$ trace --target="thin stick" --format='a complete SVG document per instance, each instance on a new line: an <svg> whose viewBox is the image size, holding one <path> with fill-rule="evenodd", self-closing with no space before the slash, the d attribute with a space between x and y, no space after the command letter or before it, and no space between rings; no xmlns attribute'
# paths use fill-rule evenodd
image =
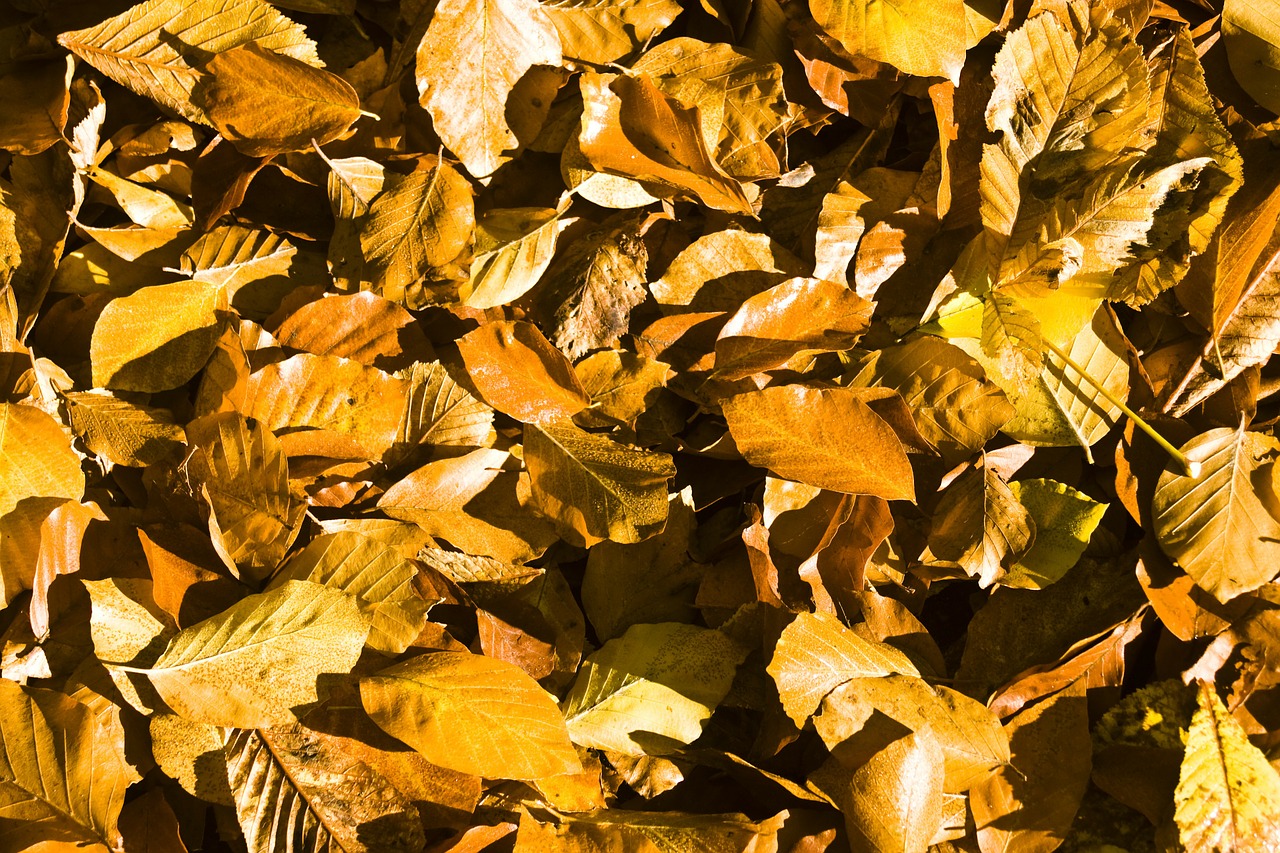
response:
<svg viewBox="0 0 1280 853"><path fill-rule="evenodd" d="M1107 400L1118 408L1176 461L1180 464L1186 475L1194 479L1198 477L1201 471L1201 464L1197 461L1190 460L1155 430L1152 426L1114 395L1061 349L1046 338L1043 341L1046 347L1085 379Z"/></svg>

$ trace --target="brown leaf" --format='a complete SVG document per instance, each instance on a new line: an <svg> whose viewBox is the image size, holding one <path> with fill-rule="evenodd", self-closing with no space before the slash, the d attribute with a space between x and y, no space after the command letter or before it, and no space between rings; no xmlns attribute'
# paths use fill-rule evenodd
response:
<svg viewBox="0 0 1280 853"><path fill-rule="evenodd" d="M1079 682L1013 718L1007 726L1012 754L1011 764L970 791L970 800L978 830L978 841L983 851L1052 851L1067 835L1089 780L1092 752L1083 682Z"/></svg>
<svg viewBox="0 0 1280 853"><path fill-rule="evenodd" d="M241 151L251 157L263 157L325 144L341 136L361 114L358 95L346 81L324 70L250 43L219 53L202 66L203 76L191 94L192 102L202 109L216 129Z"/></svg>
<svg viewBox="0 0 1280 853"><path fill-rule="evenodd" d="M598 171L634 179L662 194L693 197L712 209L750 214L753 209L740 183L727 175L711 158L708 142L701 132L700 109L690 109L662 92L647 75L607 75L588 72L581 82L585 106L584 125L578 142L584 155Z"/></svg>
<svg viewBox="0 0 1280 853"><path fill-rule="evenodd" d="M522 322L486 323L458 340L458 347L470 377L484 400L495 408L525 423L547 423L571 417L586 407L590 402L569 361L531 324Z"/></svg>
<svg viewBox="0 0 1280 853"><path fill-rule="evenodd" d="M898 434L868 404L884 397L867 389L841 388L817 388L796 385L774 387L733 397L723 404L730 432L747 462L768 468L781 477L836 491L879 496L889 500L914 500L915 492L911 467Z"/></svg>
<svg viewBox="0 0 1280 853"><path fill-rule="evenodd" d="M803 353L849 350L869 326L872 304L845 286L822 280L797 278L791 279L747 300L721 329L716 345L716 376L726 380L739 379L783 364L793 356Z"/></svg>

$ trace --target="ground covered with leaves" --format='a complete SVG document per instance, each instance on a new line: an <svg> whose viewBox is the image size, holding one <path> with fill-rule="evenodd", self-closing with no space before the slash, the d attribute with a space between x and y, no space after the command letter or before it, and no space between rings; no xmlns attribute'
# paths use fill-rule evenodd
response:
<svg viewBox="0 0 1280 853"><path fill-rule="evenodd" d="M544 0L7 0L0 16L0 851L234 851L770 853L1013 853L1280 850L1280 366L1269 363L1280 342L1280 0Z"/></svg>

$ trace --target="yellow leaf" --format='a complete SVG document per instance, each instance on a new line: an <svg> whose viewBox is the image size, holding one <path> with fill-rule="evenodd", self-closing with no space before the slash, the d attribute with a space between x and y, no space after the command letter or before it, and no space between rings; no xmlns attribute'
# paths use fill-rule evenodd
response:
<svg viewBox="0 0 1280 853"><path fill-rule="evenodd" d="M692 814L681 812L633 811L611 808L593 814L565 815L553 823L540 823L526 812L521 815L514 853L597 853L601 851L624 850L628 853L770 853L779 849L777 835L786 819L786 812L757 823L740 814Z"/></svg>
<svg viewBox="0 0 1280 853"><path fill-rule="evenodd" d="M382 729L413 747L433 764L486 778L534 780L583 770L555 701L533 679L514 665L466 652L431 652L403 662L360 680L360 695L365 710Z"/></svg>
<svg viewBox="0 0 1280 853"><path fill-rule="evenodd" d="M925 77L945 77L958 84L966 46L966 12L962 0L931 3L926 0L809 0L809 8L818 24L842 43L850 53L891 65L908 74Z"/></svg>
<svg viewBox="0 0 1280 853"><path fill-rule="evenodd" d="M4 801L5 828L2 842L7 850L23 850L39 842L57 842L68 845L91 845L90 849L121 849L117 823L127 787L140 778L125 760L122 746L124 734L117 717L103 726L90 708L56 691L23 687L7 679L0 679L0 733L5 747L0 758L0 799Z"/></svg>
<svg viewBox="0 0 1280 853"><path fill-rule="evenodd" d="M1160 476L1151 507L1156 537L1164 551L1190 575L1198 586L1224 602L1255 589L1270 581L1280 567L1280 523L1274 515L1277 499L1269 482L1261 476L1280 453L1280 441L1271 435L1245 430L1243 422L1238 429L1220 428L1201 434L1180 448L1182 453L1202 467L1197 478L1187 477L1179 470L1165 470Z"/></svg>
<svg viewBox="0 0 1280 853"><path fill-rule="evenodd" d="M543 10L559 34L564 58L581 64L602 65L618 60L646 44L673 22L683 9L675 0L570 0L553 5L543 5Z"/></svg>
<svg viewBox="0 0 1280 853"><path fill-rule="evenodd" d="M65 397L72 429L83 440L90 451L112 464L136 467L143 467L159 461L175 451L185 440L184 430L172 421L172 414L164 410L128 402L106 392L70 392Z"/></svg>
<svg viewBox="0 0 1280 853"><path fill-rule="evenodd" d="M388 546L354 532L341 532L318 536L292 557L272 579L267 589L272 590L291 580L303 580L323 585L355 597L362 613L369 619L371 626L368 642L372 648L390 654L401 654L419 635L430 603L414 592L413 579L417 572L415 566Z"/></svg>
<svg viewBox="0 0 1280 853"><path fill-rule="evenodd" d="M667 482L676 472L669 454L632 448L602 435L588 433L567 422L525 425L524 450L533 492L533 501L542 513L555 521L562 536L590 545L605 539L621 543L637 543L659 532L667 520Z"/></svg>
<svg viewBox="0 0 1280 853"><path fill-rule="evenodd" d="M800 613L783 631L767 669L775 683L786 714L799 728L816 711L824 697L837 687L851 679L898 674L919 676L918 670L904 654L891 646L865 639L846 627L833 616L822 613Z"/></svg>
<svg viewBox="0 0 1280 853"><path fill-rule="evenodd" d="M90 28L62 33L58 42L120 84L195 122L210 124L208 117L191 100L192 91L200 78L200 64L211 55L250 43L319 67L315 44L306 37L305 29L260 0L196 0L149 0Z"/></svg>
<svg viewBox="0 0 1280 853"><path fill-rule="evenodd" d="M564 217L567 205L558 210L549 208L520 208L489 211L477 224L475 257L471 265L469 281L459 293L462 303L475 308L490 308L509 303L517 299L533 287L551 262L559 234L577 219Z"/></svg>
<svg viewBox="0 0 1280 853"><path fill-rule="evenodd" d="M535 66L560 66L561 52L558 33L541 5L531 0L444 0L437 6L417 51L416 78L423 106L431 113L435 131L473 177L481 178L491 174L529 139L523 138L510 123L509 99L517 83ZM532 126L535 134L543 119L539 116ZM551 104L548 98L541 113Z"/></svg>
<svg viewBox="0 0 1280 853"><path fill-rule="evenodd" d="M1226 0L1222 9L1222 35L1231 69L1237 81L1260 105L1273 112L1280 112L1280 3L1275 0Z"/></svg>
<svg viewBox="0 0 1280 853"><path fill-rule="evenodd" d="M361 114L357 92L342 78L294 58L270 51L251 42L219 53L201 67L203 76L192 93L192 101L203 110L214 127L243 153L252 157L265 157L325 144L341 136Z"/></svg>
<svg viewBox="0 0 1280 853"><path fill-rule="evenodd" d="M584 120L578 143L583 154L598 171L636 180L655 193L693 197L710 208L730 212L752 214L752 207L742 185L724 172L711 156L709 142L703 132L699 108L689 108L662 92L648 75L606 75L589 72L583 75Z"/></svg>
<svg viewBox="0 0 1280 853"><path fill-rule="evenodd" d="M61 498L79 500L83 494L85 482L77 456L70 444L70 440L57 421L41 410L25 405L0 403L0 516L7 515L23 501L32 498Z"/></svg>
<svg viewBox="0 0 1280 853"><path fill-rule="evenodd" d="M667 753L677 744L690 744L700 736L707 721L728 692L747 650L720 632L691 625L670 622L632 625L622 636L608 641L600 650L586 659L562 707L571 740L580 745L635 756Z"/></svg>
<svg viewBox="0 0 1280 853"><path fill-rule="evenodd" d="M225 289L192 281L143 288L130 295L112 300L103 311L94 327L90 348L94 386L115 390L155 392L169 390L185 383L201 369L214 351L222 324L216 312L227 308Z"/></svg>
<svg viewBox="0 0 1280 853"><path fill-rule="evenodd" d="M734 228L710 233L698 238L673 259L661 277L649 286L655 299L667 313L725 311L735 311L746 299L795 276L804 275L803 263L782 245L765 234L753 233Z"/></svg>
<svg viewBox="0 0 1280 853"><path fill-rule="evenodd" d="M317 682L322 674L347 674L355 664L363 648L369 627L352 597L317 584L291 580L278 589L245 598L227 610L176 634L153 666L142 668L110 663L111 669L143 675L173 712L192 721L223 727L258 728L291 724L302 707L318 701Z"/></svg>
<svg viewBox="0 0 1280 853"><path fill-rule="evenodd" d="M514 470L503 470L513 459L507 452L491 449L478 449L459 457L441 459L427 464L405 476L383 495L377 505L390 516L412 521L433 536L443 539L469 554L492 557L509 562L523 562L541 554L556 538L552 525L532 511L528 486Z"/></svg>
<svg viewBox="0 0 1280 853"><path fill-rule="evenodd" d="M294 500L289 491L287 460L273 434L260 423L249 424L239 413L221 413L189 423L186 434L193 449L186 462L186 470L209 507L209 527L213 543L228 567L249 581L260 581L270 575L276 568L299 531L307 505Z"/></svg>
<svg viewBox="0 0 1280 853"><path fill-rule="evenodd" d="M374 291L388 299L411 308L419 308L425 301L420 279L432 269L452 261L466 246L474 226L474 209L470 185L455 169L432 155L421 159L419 169L407 176L387 173L381 192L372 201L360 227L359 242L365 261L365 276Z"/></svg>
<svg viewBox="0 0 1280 853"><path fill-rule="evenodd" d="M267 429L278 432L288 440L305 441L310 430L338 440L338 447L332 455L349 458L379 459L392 445L400 428L407 400L407 382L352 360L304 353L265 367L249 376L241 409L245 416L261 422Z"/></svg>
<svg viewBox="0 0 1280 853"><path fill-rule="evenodd" d="M666 41L645 52L632 68L637 74L650 74L658 88L685 106L698 107L703 119L703 132L713 159L724 172L739 180L748 181L779 176L779 161L769 139L784 130L791 118L782 83L783 68L776 63L764 61L726 43L709 43L685 36Z"/></svg>
<svg viewBox="0 0 1280 853"><path fill-rule="evenodd" d="M880 852L925 853L943 825L943 752L928 729L911 733L892 741L856 766L845 766L834 756L810 776L811 784L830 798L844 815L852 849Z"/></svg>
<svg viewBox="0 0 1280 853"><path fill-rule="evenodd" d="M1212 683L1200 682L1198 694L1198 709L1193 716L1174 798L1176 806L1174 818L1179 830L1179 840L1189 853L1212 853L1217 850L1238 853L1262 853L1273 850L1280 844L1280 777L1261 751L1249 741L1244 730L1224 706Z"/></svg>

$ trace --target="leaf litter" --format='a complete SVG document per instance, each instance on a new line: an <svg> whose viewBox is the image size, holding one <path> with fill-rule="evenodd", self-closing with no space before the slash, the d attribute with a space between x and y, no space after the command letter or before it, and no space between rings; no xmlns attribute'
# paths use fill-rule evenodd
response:
<svg viewBox="0 0 1280 853"><path fill-rule="evenodd" d="M203 0L56 4L30 0L0 14L0 729L1 850L192 851L903 851L1264 851L1280 845L1280 368L1270 362L1280 345L1280 7L1272 0L945 0L710 0L441 0Z"/></svg>

